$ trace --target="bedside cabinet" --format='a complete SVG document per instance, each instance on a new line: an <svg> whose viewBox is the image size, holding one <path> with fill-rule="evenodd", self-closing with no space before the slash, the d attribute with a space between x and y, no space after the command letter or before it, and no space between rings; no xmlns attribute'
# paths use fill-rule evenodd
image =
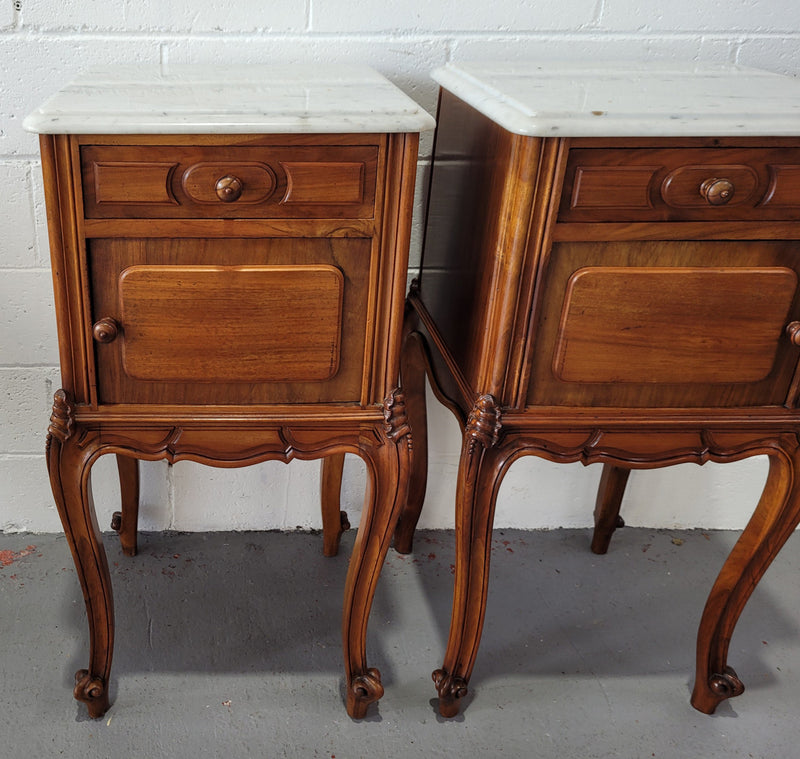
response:
<svg viewBox="0 0 800 759"><path fill-rule="evenodd" d="M592 550L603 554L616 527L628 472L680 463L728 462L766 454L771 462L764 494L714 584L700 622L693 706L710 714L721 700L742 693L743 685L727 661L728 646L738 616L763 573L800 520L798 448L800 373L800 82L764 72L729 67L711 68L667 65L453 64L433 74L442 86L427 233L421 276L410 297L402 372L415 443L408 504L398 528L407 547L425 490L423 371L429 370L437 396L454 411L464 431L456 498L456 561L453 615L444 665L434 673L442 715L456 715L475 662L486 608L492 521L502 476L519 456L533 454L555 462L603 463Z"/></svg>
<svg viewBox="0 0 800 759"><path fill-rule="evenodd" d="M265 67L176 67L169 70L129 67L91 73L65 89L28 118L26 128L40 133L61 358L62 388L56 394L48 435L47 458L53 491L83 589L90 628L89 665L76 675L75 695L95 718L106 712L114 630L111 581L91 499L89 470L100 454L118 455L123 509L114 519L126 553L136 553L137 459L190 460L232 468L264 461L332 457L323 479L328 495L322 500L326 554L336 553L341 525L332 483L345 451L364 458L370 485L344 591L343 631L348 713L357 718L383 693L379 673L366 663L365 631L373 593L405 491L410 439L397 372L419 131L432 128L432 119L385 79L366 68L342 67Z"/></svg>

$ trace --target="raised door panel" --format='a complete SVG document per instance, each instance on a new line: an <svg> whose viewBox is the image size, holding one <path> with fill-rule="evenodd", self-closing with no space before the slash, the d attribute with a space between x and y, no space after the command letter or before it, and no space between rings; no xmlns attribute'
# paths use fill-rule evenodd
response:
<svg viewBox="0 0 800 759"><path fill-rule="evenodd" d="M124 374L136 380L213 383L232 382L308 382L332 379L338 369L343 285L343 274L333 266L135 266L124 269L119 278L119 313L125 332L120 336Z"/></svg>
<svg viewBox="0 0 800 759"><path fill-rule="evenodd" d="M681 407L777 405L785 404L799 354L786 332L786 325L800 316L800 296L796 244L781 242L679 242L565 243L554 245L544 279L528 403L535 405L582 405L636 407L659 406Z"/></svg>
<svg viewBox="0 0 800 759"><path fill-rule="evenodd" d="M732 383L759 382L771 374L781 335L797 289L798 275L790 268L687 267L683 268L587 266L577 271L569 279L556 340L553 368L556 378L565 382L660 383Z"/></svg>
<svg viewBox="0 0 800 759"><path fill-rule="evenodd" d="M102 238L87 241L92 288L93 324L105 319L118 326L115 339L95 344L97 390L99 403L234 404L360 402L364 383L369 301L371 239L161 239L151 238L124 240Z"/></svg>

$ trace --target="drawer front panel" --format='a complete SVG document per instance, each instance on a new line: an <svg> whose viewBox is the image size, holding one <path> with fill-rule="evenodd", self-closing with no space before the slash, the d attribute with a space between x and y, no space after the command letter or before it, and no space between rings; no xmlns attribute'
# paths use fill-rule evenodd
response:
<svg viewBox="0 0 800 759"><path fill-rule="evenodd" d="M800 150L757 148L684 148L678 149L640 148L620 149L578 148L570 151L558 219L562 222L733 221L800 220Z"/></svg>
<svg viewBox="0 0 800 759"><path fill-rule="evenodd" d="M342 272L331 266L267 266L245 267L165 266L130 266L121 273L119 284L120 315L124 330L122 338L122 363L126 375L138 380L192 382L303 382L329 380L338 370L343 286Z"/></svg>
<svg viewBox="0 0 800 759"><path fill-rule="evenodd" d="M81 147L85 217L93 218L373 218L379 149L377 145L353 146L279 146L251 147L238 146L203 148L160 146L88 146Z"/></svg>
<svg viewBox="0 0 800 759"><path fill-rule="evenodd" d="M369 315L370 239L137 239L125 240L100 238L88 241L93 325L99 325L100 341L95 342L96 377L99 403L243 404L359 402L362 394ZM111 339L104 336L102 326L111 324Z"/></svg>
<svg viewBox="0 0 800 759"><path fill-rule="evenodd" d="M785 331L788 325L800 317L800 294L796 245L788 242L705 242L701 244L682 242L558 243L552 250L543 285L544 300L539 314L528 405L555 405L645 407L651 406L692 407L784 405L800 352Z"/></svg>

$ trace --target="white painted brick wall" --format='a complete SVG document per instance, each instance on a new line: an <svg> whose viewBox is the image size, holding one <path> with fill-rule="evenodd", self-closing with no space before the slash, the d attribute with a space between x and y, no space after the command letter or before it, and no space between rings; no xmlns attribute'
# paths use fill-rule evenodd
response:
<svg viewBox="0 0 800 759"><path fill-rule="evenodd" d="M0 30L8 29L14 25L16 18L16 12L13 0L3 0L2 4L0 4Z"/></svg>
<svg viewBox="0 0 800 759"><path fill-rule="evenodd" d="M601 3L596 0L560 0L556 2L542 2L538 0L495 0L489 3L466 3L461 0L415 0L378 4L373 0L351 0L344 13L342 3L321 1L314 5L311 30L322 32L380 32L403 31L466 34L478 32L496 32L563 31L583 28L596 24Z"/></svg>
<svg viewBox="0 0 800 759"><path fill-rule="evenodd" d="M726 0L642 3L637 0L457 0L385 2L378 0L277 0L229 5L209 0L18 0L0 0L0 180L4 189L0 213L0 530L54 531L60 529L45 470L43 446L52 393L60 381L37 139L21 130L23 116L88 65L140 62L247 62L352 61L374 66L433 113L437 91L427 72L446 61L473 58L569 57L733 61L795 75L800 74L800 35L796 0ZM247 529L319 527L318 462L268 463L241 470L213 469L186 462L169 468L164 462L143 462L141 522L143 529ZM632 474L625 505L626 520L632 524L674 527L742 527L767 475L763 458L725 466L685 467ZM533 527L583 526L590 524L599 467L559 466L528 457L513 466L501 487L496 522L502 526ZM430 480L422 526L451 527L460 435L453 417L430 398ZM107 525L119 497L113 457L104 457L94 466L94 488L101 526ZM355 522L363 499L365 467L357 458L347 457L343 501ZM424 192L432 143L423 139L411 264L418 262Z"/></svg>
<svg viewBox="0 0 800 759"><path fill-rule="evenodd" d="M10 161L0 163L0 185L5 188L3 203L0 207L0 228L4 231L0 240L0 259L4 268L23 268L36 266L39 262L37 251L37 229L32 189L31 166L30 162ZM37 164L37 173L41 169Z"/></svg>
<svg viewBox="0 0 800 759"><path fill-rule="evenodd" d="M225 4L208 0L160 0L156 2L143 2L139 0L65 0L47 0L43 2L25 1L23 15L25 26L42 30L72 32L112 31L117 32L187 33L191 34L210 33L228 34L245 32L262 34L291 32L303 33L307 26L306 0L275 0L257 4L244 2Z"/></svg>

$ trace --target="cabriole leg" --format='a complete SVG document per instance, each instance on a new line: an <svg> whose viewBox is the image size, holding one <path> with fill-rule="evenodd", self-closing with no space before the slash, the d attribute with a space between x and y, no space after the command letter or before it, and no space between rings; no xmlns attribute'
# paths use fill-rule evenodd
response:
<svg viewBox="0 0 800 759"><path fill-rule="evenodd" d="M342 533L350 527L346 512L340 509L341 489L345 457L345 453L336 453L322 459L321 468L321 508L323 528L323 554L327 557L332 557L338 554L339 546Z"/></svg>
<svg viewBox="0 0 800 759"><path fill-rule="evenodd" d="M121 512L114 512L111 527L120 535L120 543L124 554L128 556L135 556L137 552L137 539L140 487L139 463L137 459L119 454L116 457L119 477L121 497Z"/></svg>
<svg viewBox="0 0 800 759"><path fill-rule="evenodd" d="M400 515L394 537L394 548L400 553L406 554L412 551L413 537L422 510L426 492L428 463L427 442L427 422L425 388L425 371L426 365L424 339L418 332L409 332L405 338L401 355L401 375L407 407L408 418L414 441L411 456L407 498Z"/></svg>
<svg viewBox="0 0 800 759"><path fill-rule="evenodd" d="M90 433L81 436L73 423L71 404L65 392L61 389L56 393L47 439L47 462L53 494L72 554L83 592L89 624L90 642L89 667L76 673L74 693L75 698L87 704L89 715L94 718L100 718L109 708L108 687L113 649L114 627L113 599L109 571L91 496L90 471L91 461L99 446L97 436Z"/></svg>
<svg viewBox="0 0 800 759"><path fill-rule="evenodd" d="M780 442L780 446L770 457L769 471L764 491L752 517L724 564L711 591L703 612L698 632L696 677L691 704L700 711L711 715L720 702L743 692L744 686L733 669L727 665L728 648L737 620L752 592L772 561L800 522L800 477L798 443L796 437L787 435Z"/></svg>
<svg viewBox="0 0 800 759"><path fill-rule="evenodd" d="M613 532L624 524L619 514L624 493L630 472L627 468L618 467L610 464L604 464L599 485L594 515L595 526L590 550L597 554L605 554L608 549Z"/></svg>
<svg viewBox="0 0 800 759"><path fill-rule="evenodd" d="M492 527L497 494L506 457L496 446L500 430L499 410L491 396L482 396L477 402L467 422L461 451L456 499L456 544L454 597L449 637L443 667L432 674L439 696L439 711L446 718L458 714L476 658L484 621L488 587Z"/></svg>
<svg viewBox="0 0 800 759"><path fill-rule="evenodd" d="M367 465L368 487L359 527L349 565L344 598L342 631L345 666L347 675L346 704L348 715L357 719L365 717L369 704L380 699L384 693L378 670L367 666L366 655L366 632L368 619L380 571L384 562L401 507L405 501L408 475L410 438L402 395L395 391L384 403L386 423L385 430L380 433L380 441L374 435L362 436L361 451Z"/></svg>

